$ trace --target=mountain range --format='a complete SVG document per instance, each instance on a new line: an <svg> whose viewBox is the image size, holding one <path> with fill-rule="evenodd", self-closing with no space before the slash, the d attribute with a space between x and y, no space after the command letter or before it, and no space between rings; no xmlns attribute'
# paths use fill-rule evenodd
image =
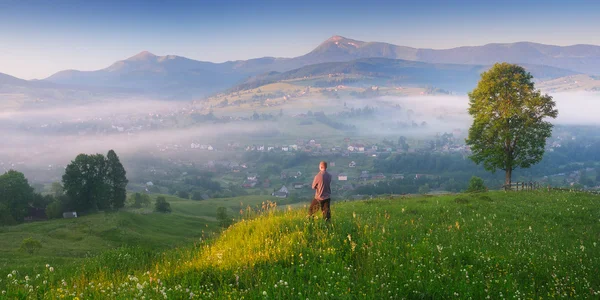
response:
<svg viewBox="0 0 600 300"><path fill-rule="evenodd" d="M378 42L365 42L334 35L322 43L312 51L304 55L292 58L279 58L269 57L220 63L205 62L174 55L158 56L146 51L124 60L116 62L104 69L93 71L65 70L52 75L41 81L25 81L40 84L41 82L80 88L119 88L134 92L153 93L167 96L176 99L185 99L201 97L205 95L230 88L235 85L264 79L273 80L307 73L307 70L313 70L312 74L317 74L364 71L368 68L380 70L375 74L382 74L388 64L386 76L396 75L409 76L413 84L427 84L457 77L466 76L465 70L475 73L482 71L496 62L506 62L522 64L537 78L541 73L546 80L576 74L600 75L600 46L588 45L556 46L525 42L506 44L489 44L482 46L461 47L443 50L421 49ZM16 78L5 75L0 77L0 90L9 84L26 85ZM475 85L477 78L469 74L466 83ZM437 80L431 80L430 76L435 76ZM452 79L445 82L452 85ZM423 74L424 68L430 70ZM435 69L441 73L436 76ZM408 68L411 64L418 67Z"/></svg>

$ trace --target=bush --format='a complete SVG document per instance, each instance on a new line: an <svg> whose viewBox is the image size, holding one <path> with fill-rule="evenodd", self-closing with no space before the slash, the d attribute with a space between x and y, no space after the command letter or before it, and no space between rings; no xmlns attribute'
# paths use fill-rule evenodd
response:
<svg viewBox="0 0 600 300"><path fill-rule="evenodd" d="M189 193L186 191L178 191L177 195L179 198L188 199L189 199Z"/></svg>
<svg viewBox="0 0 600 300"><path fill-rule="evenodd" d="M467 188L466 192L470 193L485 192L487 191L487 187L484 185L484 181L480 177L474 176L470 179L468 188Z"/></svg>
<svg viewBox="0 0 600 300"><path fill-rule="evenodd" d="M132 207L135 208L147 207L150 205L151 201L149 195L146 194L136 193L133 196L133 202Z"/></svg>
<svg viewBox="0 0 600 300"><path fill-rule="evenodd" d="M22 251L32 254L42 248L42 246L41 242L30 237L25 239L24 239L21 244L20 249Z"/></svg>
<svg viewBox="0 0 600 300"><path fill-rule="evenodd" d="M163 196L160 196L156 198L155 209L156 212L169 213L171 212L171 208L170 205Z"/></svg>
<svg viewBox="0 0 600 300"><path fill-rule="evenodd" d="M225 228L229 227L232 223L232 219L228 216L227 209L224 207L221 207L217 208L217 215L216 217L221 227Z"/></svg>
<svg viewBox="0 0 600 300"><path fill-rule="evenodd" d="M420 186L418 190L419 193L422 194L426 194L430 192L430 186L427 184L423 184L425 185Z"/></svg>
<svg viewBox="0 0 600 300"><path fill-rule="evenodd" d="M54 201L47 205L46 210L45 208L45 213L48 219L57 219L62 217L63 209L62 203L58 200L54 200Z"/></svg>

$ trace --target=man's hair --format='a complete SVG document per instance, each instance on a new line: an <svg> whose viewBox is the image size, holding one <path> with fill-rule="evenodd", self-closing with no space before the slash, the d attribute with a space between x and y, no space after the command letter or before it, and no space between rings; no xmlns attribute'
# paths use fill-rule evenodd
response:
<svg viewBox="0 0 600 300"><path fill-rule="evenodd" d="M320 167L321 165L324 166L325 170L327 167L327 162L323 161L320 162Z"/></svg>

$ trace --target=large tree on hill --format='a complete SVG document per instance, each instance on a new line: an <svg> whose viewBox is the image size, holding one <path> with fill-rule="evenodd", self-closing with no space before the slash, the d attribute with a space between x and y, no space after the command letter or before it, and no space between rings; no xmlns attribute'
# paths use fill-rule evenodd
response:
<svg viewBox="0 0 600 300"><path fill-rule="evenodd" d="M110 150L107 155L107 159L106 163L107 171L106 178L108 183L109 193L109 203L111 208L116 209L124 207L125 202L126 198L126 187L128 183L126 176L126 172L117 155L113 150Z"/></svg>
<svg viewBox="0 0 600 300"><path fill-rule="evenodd" d="M542 95L540 91L536 90L532 81L533 77L520 66L506 63L500 63L494 65L491 69L483 73L477 86L469 95L470 104L468 111L473 119L466 142L470 147L472 152L471 159L478 164L482 164L486 170L494 172L498 169L505 171L505 184L510 184L513 170L517 168L527 168L537 163L542 159L547 138L551 136L552 125L546 118L556 118L558 112L555 108L555 103L550 95Z"/></svg>
<svg viewBox="0 0 600 300"><path fill-rule="evenodd" d="M109 207L108 202L109 188L106 179L106 158L101 154L90 155L84 154L80 154L65 168L65 173L62 178L64 190L69 199L69 203L67 203L66 208L81 211L104 209Z"/></svg>
<svg viewBox="0 0 600 300"><path fill-rule="evenodd" d="M0 176L0 224L10 225L19 222L23 221L28 212L27 210L29 203L34 200L34 189L29 184L23 173L13 170L9 170L9 171Z"/></svg>

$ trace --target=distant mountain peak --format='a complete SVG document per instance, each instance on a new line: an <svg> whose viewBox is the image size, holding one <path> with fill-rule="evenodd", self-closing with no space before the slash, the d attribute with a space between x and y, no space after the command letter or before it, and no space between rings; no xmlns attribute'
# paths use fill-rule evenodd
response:
<svg viewBox="0 0 600 300"><path fill-rule="evenodd" d="M146 60L158 57L152 53L148 51L143 51L132 57L126 60L133 61L137 61Z"/></svg>

